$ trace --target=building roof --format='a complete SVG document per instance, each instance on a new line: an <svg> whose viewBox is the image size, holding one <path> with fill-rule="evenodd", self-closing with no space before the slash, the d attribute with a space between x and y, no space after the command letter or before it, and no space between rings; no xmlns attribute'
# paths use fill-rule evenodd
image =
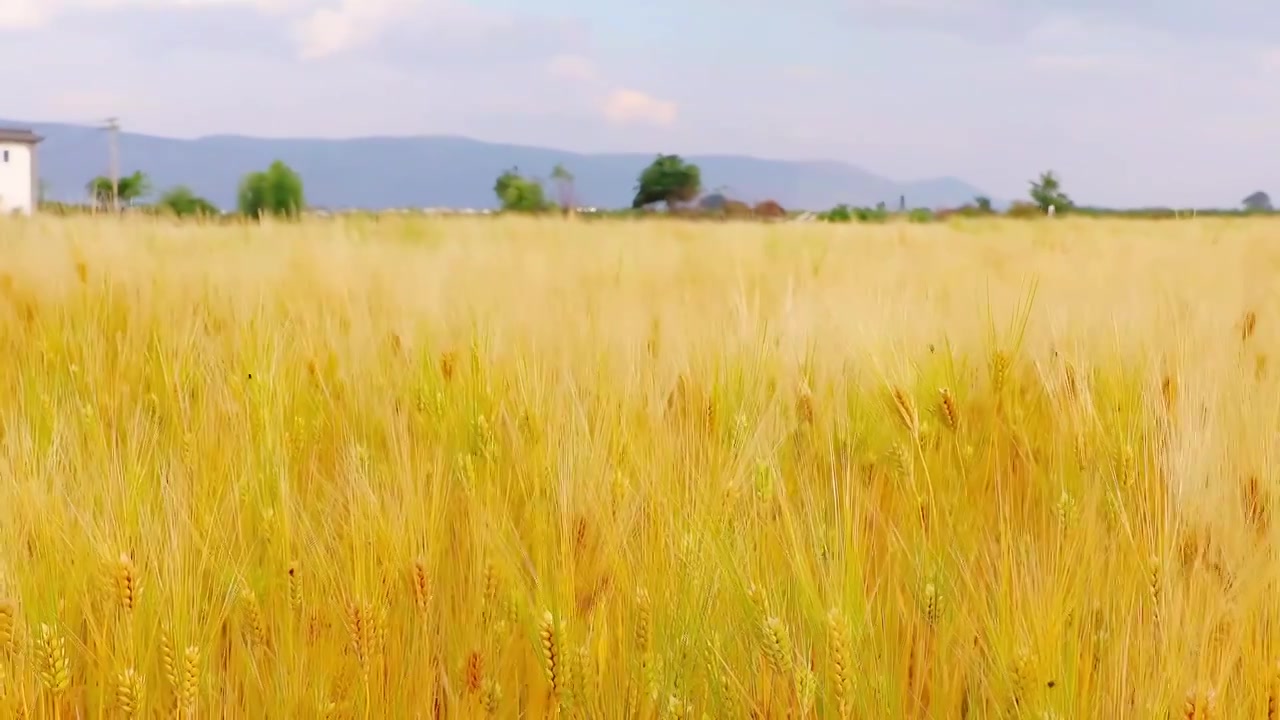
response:
<svg viewBox="0 0 1280 720"><path fill-rule="evenodd" d="M44 139L30 130L22 129L0 128L0 142L11 142L31 144L36 144Z"/></svg>

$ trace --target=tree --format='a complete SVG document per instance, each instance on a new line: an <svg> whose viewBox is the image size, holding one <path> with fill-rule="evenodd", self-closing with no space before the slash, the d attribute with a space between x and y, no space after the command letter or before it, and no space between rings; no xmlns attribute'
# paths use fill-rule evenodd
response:
<svg viewBox="0 0 1280 720"><path fill-rule="evenodd" d="M556 183L559 202L562 209L567 213L571 211L575 204L574 191L574 176L561 164L556 164L551 173L551 179Z"/></svg>
<svg viewBox="0 0 1280 720"><path fill-rule="evenodd" d="M980 213L992 213L993 211L992 202L990 198L985 196L978 196L974 198L974 202Z"/></svg>
<svg viewBox="0 0 1280 720"><path fill-rule="evenodd" d="M523 212L540 212L548 209L549 205L545 197L545 192L541 184L533 179L522 176L517 168L513 168L501 174L495 182L494 191L504 211Z"/></svg>
<svg viewBox="0 0 1280 720"><path fill-rule="evenodd" d="M1246 211L1255 212L1270 212L1273 208L1270 199L1266 192L1257 191L1245 198L1242 202Z"/></svg>
<svg viewBox="0 0 1280 720"><path fill-rule="evenodd" d="M114 188L110 178L103 176L99 176L90 181L87 187L94 204L107 206L111 205L114 196L118 196L119 202L125 206L131 206L134 202L148 195L152 190L149 178L142 171L136 171L132 174L119 178Z"/></svg>
<svg viewBox="0 0 1280 720"><path fill-rule="evenodd" d="M177 186L164 193L159 200L158 207L168 211L180 217L195 216L216 216L221 214L218 208L204 198L196 195L187 186Z"/></svg>
<svg viewBox="0 0 1280 720"><path fill-rule="evenodd" d="M847 204L841 204L819 215L819 219L828 222L851 222L854 218L854 210Z"/></svg>
<svg viewBox="0 0 1280 720"><path fill-rule="evenodd" d="M639 176L632 208L637 209L659 202L665 203L669 211L679 203L688 202L696 198L701 189L701 178L700 169L695 165L686 162L677 155L659 155Z"/></svg>
<svg viewBox="0 0 1280 720"><path fill-rule="evenodd" d="M299 175L282 161L277 160L271 164L267 170L251 173L244 177L240 185L238 195L238 207L241 213L254 218L270 215L278 217L297 218L305 207L305 200L302 181Z"/></svg>
<svg viewBox="0 0 1280 720"><path fill-rule="evenodd" d="M1059 179L1052 170L1041 173L1039 181L1031 181L1030 197L1042 212L1047 212L1051 205L1057 211L1069 210L1072 206L1072 200L1062 191Z"/></svg>

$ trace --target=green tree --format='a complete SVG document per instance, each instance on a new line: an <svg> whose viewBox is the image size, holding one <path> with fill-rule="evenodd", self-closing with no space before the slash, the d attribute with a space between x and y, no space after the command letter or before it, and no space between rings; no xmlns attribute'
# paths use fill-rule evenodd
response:
<svg viewBox="0 0 1280 720"><path fill-rule="evenodd" d="M302 180L298 174L282 161L276 160L264 171L251 173L242 180L238 194L238 207L241 213L256 218L266 215L291 218L297 218L305 207L305 199Z"/></svg>
<svg viewBox="0 0 1280 720"><path fill-rule="evenodd" d="M206 199L196 195L187 186L177 186L164 193L159 200L158 207L180 217L195 216L215 216L220 214L219 209Z"/></svg>
<svg viewBox="0 0 1280 720"><path fill-rule="evenodd" d="M494 191L504 211L523 212L539 212L548 209L549 205L545 197L545 192L541 184L533 179L522 176L517 168L513 168L501 174L495 182Z"/></svg>
<svg viewBox="0 0 1280 720"><path fill-rule="evenodd" d="M665 203L668 209L672 209L679 203L688 202L697 197L701 190L701 173L698 167L674 155L660 155L640 174L632 207L637 209L659 202Z"/></svg>
<svg viewBox="0 0 1280 720"><path fill-rule="evenodd" d="M561 164L556 164L551 173L551 179L556 183L559 204L566 213L570 212L575 205L574 190L574 176Z"/></svg>
<svg viewBox="0 0 1280 720"><path fill-rule="evenodd" d="M978 196L974 198L974 202L980 213L992 213L993 211L992 202L990 198L985 196Z"/></svg>
<svg viewBox="0 0 1280 720"><path fill-rule="evenodd" d="M148 195L152 189L150 180L146 174L140 171L119 178L114 188L110 178L103 176L99 176L90 181L87 188L94 203L99 205L110 206L114 196L118 195L119 203L124 206L131 206L136 201Z"/></svg>
<svg viewBox="0 0 1280 720"><path fill-rule="evenodd" d="M1042 212L1047 212L1051 206L1059 212L1071 209L1073 202L1062 190L1060 180L1053 171L1047 171L1041 174L1038 181L1030 181L1030 197Z"/></svg>
<svg viewBox="0 0 1280 720"><path fill-rule="evenodd" d="M819 215L819 219L828 222L840 222L844 223L851 222L854 218L854 213L852 208L847 204L841 204Z"/></svg>

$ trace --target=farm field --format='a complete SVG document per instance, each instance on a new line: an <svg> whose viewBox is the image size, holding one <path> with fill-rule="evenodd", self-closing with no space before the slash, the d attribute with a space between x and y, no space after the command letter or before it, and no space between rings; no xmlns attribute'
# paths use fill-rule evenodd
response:
<svg viewBox="0 0 1280 720"><path fill-rule="evenodd" d="M716 224L508 219L393 219L209 227L160 220L0 220L0 717L699 718L1271 718L1280 713L1280 606L1276 527L1280 252L1270 220L963 222L930 225Z"/></svg>

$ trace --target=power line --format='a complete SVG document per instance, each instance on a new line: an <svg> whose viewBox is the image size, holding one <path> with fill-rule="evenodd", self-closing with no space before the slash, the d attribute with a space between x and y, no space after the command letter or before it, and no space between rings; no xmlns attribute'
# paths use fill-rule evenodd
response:
<svg viewBox="0 0 1280 720"><path fill-rule="evenodd" d="M112 190L112 208L114 214L119 214L119 149L118 145L119 123L117 118L111 117L106 120L105 128L108 132L109 154L109 174Z"/></svg>

